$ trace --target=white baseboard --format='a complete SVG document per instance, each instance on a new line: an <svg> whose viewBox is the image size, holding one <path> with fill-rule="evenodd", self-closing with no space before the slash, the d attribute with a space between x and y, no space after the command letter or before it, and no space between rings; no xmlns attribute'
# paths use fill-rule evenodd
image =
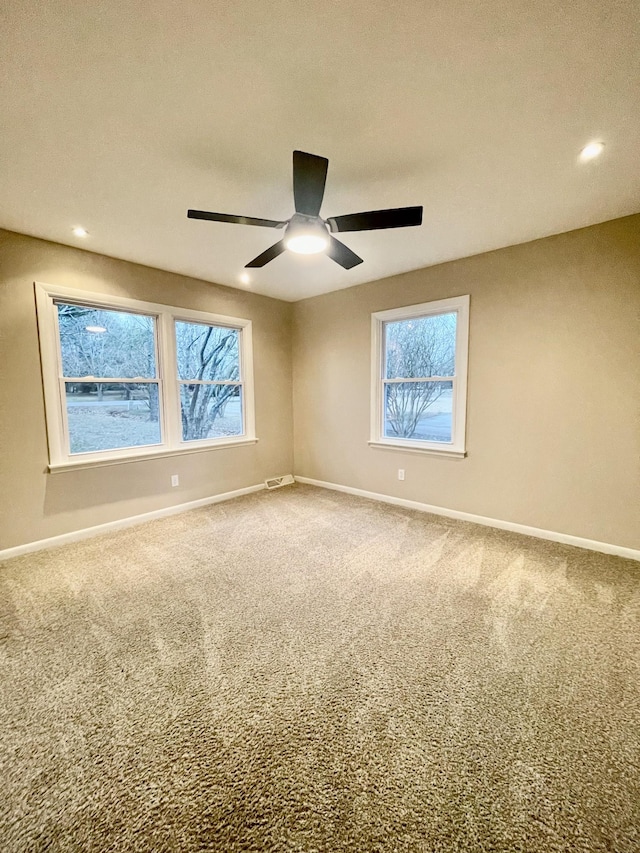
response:
<svg viewBox="0 0 640 853"><path fill-rule="evenodd" d="M640 550L597 541L559 532L542 529L521 524L482 516L423 503L318 480L302 476L295 475L295 481L302 483L337 491L365 498L446 517L470 522L586 549L640 561Z"/></svg>
<svg viewBox="0 0 640 853"><path fill-rule="evenodd" d="M78 530L6 549L0 551L0 561L32 552L57 547L112 531L137 525L152 520L170 516L208 505L225 501L266 489L264 483L176 505Z"/></svg>
<svg viewBox="0 0 640 853"><path fill-rule="evenodd" d="M398 506L505 530L573 546L640 561L640 550L533 527L517 523L495 519L423 503L295 475L297 482L337 491ZM133 526L152 520L166 517L263 490L265 485L260 484L160 509L9 548L0 551L0 561L28 553L59 546L89 538L108 532Z"/></svg>

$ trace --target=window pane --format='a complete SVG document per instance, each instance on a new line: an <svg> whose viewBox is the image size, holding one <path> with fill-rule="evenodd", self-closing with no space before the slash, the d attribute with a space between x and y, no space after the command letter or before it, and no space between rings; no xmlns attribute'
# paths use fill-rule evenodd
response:
<svg viewBox="0 0 640 853"><path fill-rule="evenodd" d="M178 378L185 380L236 380L240 379L239 364L239 331L235 329L181 321L175 321L178 369Z"/></svg>
<svg viewBox="0 0 640 853"><path fill-rule="evenodd" d="M243 434L242 403L241 385L180 384L181 400L182 432L184 441L200 440Z"/></svg>
<svg viewBox="0 0 640 853"><path fill-rule="evenodd" d="M155 317L64 303L57 303L63 371L64 376L72 377L123 378L156 378L155 351Z"/></svg>
<svg viewBox="0 0 640 853"><path fill-rule="evenodd" d="M457 314L455 312L384 323L385 341L385 378L418 378L434 376L453 376L455 368L455 347Z"/></svg>
<svg viewBox="0 0 640 853"><path fill-rule="evenodd" d="M123 384L101 383L66 383L66 404L71 454L157 444L161 443L161 434L158 398L158 385L154 383L129 383Z"/></svg>
<svg viewBox="0 0 640 853"><path fill-rule="evenodd" d="M439 382L385 383L385 404L384 437L397 438L441 442L452 442L452 382Z"/></svg>

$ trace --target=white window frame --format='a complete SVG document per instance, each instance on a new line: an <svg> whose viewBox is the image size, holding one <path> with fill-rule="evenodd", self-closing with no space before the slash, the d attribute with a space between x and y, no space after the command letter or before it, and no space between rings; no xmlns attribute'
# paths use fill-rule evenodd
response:
<svg viewBox="0 0 640 853"><path fill-rule="evenodd" d="M372 326L371 389L371 430L369 446L454 457L464 457L466 453L466 418L469 318L469 295L456 297L373 313L371 317ZM452 442L436 442L411 439L393 438L384 435L384 390L385 376L385 342L384 327L386 323L456 312L456 358L454 376L433 378L451 380L453 384L452 407Z"/></svg>
<svg viewBox="0 0 640 853"><path fill-rule="evenodd" d="M253 367L252 324L249 320L115 296L92 293L56 285L34 282L49 454L49 472L100 466L256 443ZM66 405L63 389L63 375L56 305L58 301L98 308L144 314L156 318L156 380L159 391L161 444L70 454L66 421ZM240 382L242 389L242 408L244 431L241 436L188 441L183 441L175 334L175 322L180 320L237 329L239 333Z"/></svg>

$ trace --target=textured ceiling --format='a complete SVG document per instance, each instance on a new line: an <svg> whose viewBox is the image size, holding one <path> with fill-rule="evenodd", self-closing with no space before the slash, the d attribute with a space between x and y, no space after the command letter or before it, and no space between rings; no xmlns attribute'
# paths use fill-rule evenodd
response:
<svg viewBox="0 0 640 853"><path fill-rule="evenodd" d="M2 36L0 115L0 226L113 256L291 300L633 213L640 209L640 29L637 0L567 2L503 0L388 3L377 0L234 0L230 2L156 0L152 3L5 0L0 13ZM424 204L424 224L420 228L344 235L344 242L365 259L363 264L347 272L324 256L303 257L285 253L242 285L238 278L245 263L278 239L281 231L186 220L187 207L279 219L292 215L291 155L295 147L330 158L323 216L387 207ZM576 162L579 149L594 138L607 142L603 157L587 165ZM91 236L81 241L70 232L75 224L86 226Z"/></svg>

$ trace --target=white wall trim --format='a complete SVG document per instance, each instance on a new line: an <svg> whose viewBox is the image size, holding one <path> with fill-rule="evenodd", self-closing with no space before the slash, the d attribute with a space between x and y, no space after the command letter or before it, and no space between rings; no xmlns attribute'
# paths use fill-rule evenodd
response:
<svg viewBox="0 0 640 853"><path fill-rule="evenodd" d="M140 457L155 458L185 450L217 448L256 441L253 371L252 320L244 319L122 297L93 293L35 281L34 285L49 454L49 471L56 471L136 460ZM69 446L69 434L65 401L65 382L71 379L64 375L56 304L58 300L110 310L122 310L154 317L154 333L156 373L150 380L158 385L160 435L157 444L85 452L73 454ZM176 323L181 321L225 327L239 331L239 378L232 382L241 388L243 431L237 440L213 439L188 442L183 440L180 413L180 382L177 370L176 341ZM108 382L108 377L97 377Z"/></svg>
<svg viewBox="0 0 640 853"><path fill-rule="evenodd" d="M465 521L595 551L640 561L640 550L552 531L450 509L346 486L295 475L296 482L337 491L377 501L446 517ZM6 549L0 551L0 562L32 552L56 547L155 520L260 491L266 489L264 483L176 505L78 530Z"/></svg>
<svg viewBox="0 0 640 853"><path fill-rule="evenodd" d="M370 446L411 450L418 450L436 455L465 457L468 358L469 338L469 315L470 295L456 297L371 313L371 380L370 409ZM455 368L451 377L432 377L436 379L448 379L452 381L453 399L451 443L417 440L395 439L384 434L384 389L386 384L385 323L419 317L433 316L444 313L455 313L457 317L456 329Z"/></svg>
<svg viewBox="0 0 640 853"><path fill-rule="evenodd" d="M265 489L265 483L259 484L196 500L171 506L82 529L6 549L0 551L0 561L2 561L28 553L50 548L54 548L109 532L133 526L157 519L177 514L201 507L225 501Z"/></svg>
<svg viewBox="0 0 640 853"><path fill-rule="evenodd" d="M577 547L640 561L640 550L584 538L568 534L533 527L513 522L500 520L396 497L372 492L343 485L326 482L302 476L296 475L294 479L298 482L341 492L373 500L446 517L465 521Z"/></svg>

